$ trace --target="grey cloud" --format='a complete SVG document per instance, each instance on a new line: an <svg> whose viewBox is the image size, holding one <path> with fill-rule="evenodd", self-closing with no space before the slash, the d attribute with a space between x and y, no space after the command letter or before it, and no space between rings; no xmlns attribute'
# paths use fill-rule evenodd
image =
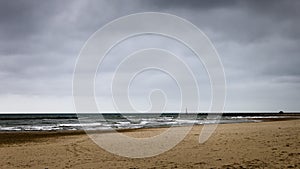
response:
<svg viewBox="0 0 300 169"><path fill-rule="evenodd" d="M105 24L121 16L138 12L167 12L187 19L204 31L216 47L224 64L229 89L227 103L228 110L273 110L279 108L274 104L284 106L284 103L278 104L284 99L288 109L293 110L300 108L298 104L299 100L300 72L299 42L300 42L299 2L290 0L282 1L245 1L231 0L227 1L169 0L133 1L129 0L123 1L110 0L106 1L50 1L42 2L34 0L22 1L10 1L0 0L0 99L12 104L14 98L22 100L35 100L30 97L42 95L50 102L53 95L71 97L72 75L77 56L81 48L90 35ZM188 53L184 53L182 49L176 46L176 51L186 59L193 63ZM122 50L129 52L137 47L134 43L123 46ZM112 60L103 68L109 73L114 68L108 64L114 64L117 60ZM168 49L172 49L172 44L164 44L163 39L160 44ZM13 111L13 105L0 108L4 109ZM256 102L257 98L261 99L262 104ZM64 110L73 108L61 106ZM7 97L11 94L19 97ZM123 53L115 52L116 56ZM54 99L52 103L58 103ZM71 100L65 100L68 104Z"/></svg>
<svg viewBox="0 0 300 169"><path fill-rule="evenodd" d="M145 1L144 3L148 5L152 5L157 7L158 8L164 8L164 9L168 8L172 9L177 8L186 8L192 10L196 8L197 9L201 9L208 10L212 8L216 8L218 7L223 8L221 7L226 7L234 5L238 3L238 1L234 0L223 1L213 0L206 1L192 0L188 0L184 1L180 0L163 0L165 1L157 0L154 0L150 1Z"/></svg>

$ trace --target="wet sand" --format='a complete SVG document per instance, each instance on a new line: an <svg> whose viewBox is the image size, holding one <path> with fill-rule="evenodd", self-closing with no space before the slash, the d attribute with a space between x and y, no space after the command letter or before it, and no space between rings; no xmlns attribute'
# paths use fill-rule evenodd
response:
<svg viewBox="0 0 300 169"><path fill-rule="evenodd" d="M100 148L83 132L38 132L16 133L0 133L0 164L1 168L79 168L300 168L300 120L290 120L288 121L278 121L255 123L221 124L209 140L203 144L199 144L198 139L202 126L195 126L186 138L182 142L172 149L164 153L154 157L139 159L132 159L115 155L108 152ZM136 137L146 137L161 133L166 129L163 128L154 128L129 131L123 131L124 134Z"/></svg>

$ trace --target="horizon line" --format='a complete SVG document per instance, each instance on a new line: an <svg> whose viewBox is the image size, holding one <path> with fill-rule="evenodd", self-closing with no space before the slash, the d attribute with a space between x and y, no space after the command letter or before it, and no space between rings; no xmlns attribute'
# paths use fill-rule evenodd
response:
<svg viewBox="0 0 300 169"><path fill-rule="evenodd" d="M118 112L0 112L0 114L86 114L94 114L99 113L103 114L110 113L120 113ZM278 113L281 111L283 111L283 113L300 113L300 109L299 111L286 111L281 110L277 111L223 111L222 114L229 113ZM204 111L192 111L187 113L193 114L191 113L216 113L220 114L220 112ZM119 114L139 113L141 114L144 113L162 113L160 112L123 112ZM161 112L164 113L181 113L186 114L185 112L169 111L167 112Z"/></svg>

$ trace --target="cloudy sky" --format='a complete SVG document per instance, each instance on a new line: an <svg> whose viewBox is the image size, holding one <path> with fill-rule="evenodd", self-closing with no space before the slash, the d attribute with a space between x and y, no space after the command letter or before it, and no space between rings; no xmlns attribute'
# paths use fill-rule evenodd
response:
<svg viewBox="0 0 300 169"><path fill-rule="evenodd" d="M216 1L150 0L135 1L129 0L120 1L114 0L100 1L62 0L41 2L37 0L15 1L0 0L0 112L73 112L74 108L72 96L72 79L77 57L83 45L91 35L105 24L122 16L139 12L160 12L173 14L186 19L201 29L210 39L217 49L223 64L226 76L227 86L227 97L225 111L300 111L300 21L300 2L291 0L271 1ZM123 55L148 47L155 47L169 50L177 54L190 65L191 69L196 72L197 78L202 96L203 110L209 108L209 87L204 68L194 61L191 53L178 43L162 37L150 36L143 36L130 39L116 47L107 56L106 62L100 70L105 70L96 79L97 100L102 112L113 111L108 91L109 84L105 84L107 76L111 76L118 61L122 60ZM168 110L174 110L178 101L176 91L176 86L170 87L172 80L160 72L154 72L150 71L135 79L136 83L132 86L134 101L139 109L147 110L147 92L154 86L159 86L169 94L169 103Z"/></svg>

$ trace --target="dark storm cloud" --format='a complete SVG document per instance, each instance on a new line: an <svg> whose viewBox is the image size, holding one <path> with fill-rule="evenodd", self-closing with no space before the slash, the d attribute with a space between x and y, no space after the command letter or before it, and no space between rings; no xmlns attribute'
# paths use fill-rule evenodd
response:
<svg viewBox="0 0 300 169"><path fill-rule="evenodd" d="M59 51L61 45L57 44L54 38L48 35L52 33L48 29L52 22L53 15L59 10L59 5L53 1L44 3L38 3L34 1L15 1L11 2L7 1L0 1L1 15L0 23L1 27L0 31L1 47L0 56L1 66L0 68L2 72L7 71L11 73L16 72L18 76L21 70L24 74L26 72L25 68L31 69L31 68L35 69L35 66L46 66L53 67L54 62L60 61L54 59Z"/></svg>
<svg viewBox="0 0 300 169"><path fill-rule="evenodd" d="M298 1L275 1L190 1L173 1L146 1L152 4L159 11L172 13L185 18L189 20L205 32L215 45L220 55L224 65L228 84L227 106L229 110L249 109L268 110L272 109L275 110L290 107L290 110L296 110L299 100L299 86L300 70L298 66L300 62L300 50L299 46L300 42L300 24L299 20L300 12L299 8L300 4ZM264 98L259 101L258 98Z"/></svg>
<svg viewBox="0 0 300 169"><path fill-rule="evenodd" d="M76 59L81 48L90 35L106 23L125 14L129 14L131 8L135 8L135 4L126 9L129 5L125 3L122 4L115 1L55 1L41 2L33 0L27 1L0 1L0 23L1 27L0 32L0 75L1 85L0 94L14 94L25 95L29 94L40 95L61 95L61 93L67 93L71 96L72 76ZM64 90L69 92L62 92Z"/></svg>
<svg viewBox="0 0 300 169"><path fill-rule="evenodd" d="M194 0L189 0L185 1L179 0L162 0L164 1L158 0L154 0L150 1L145 1L144 3L146 4L155 6L159 8L165 8L163 9L170 8L172 9L177 8L187 8L192 10L194 9L198 9L200 8L205 10L217 7L227 7L233 5L234 5L238 2L235 0L229 0L225 1L215 0L204 1Z"/></svg>
<svg viewBox="0 0 300 169"><path fill-rule="evenodd" d="M246 100L250 105L254 105L256 98L264 98L269 105L257 105L257 109L275 109L271 103L277 103L284 99L289 108L294 109L299 102L300 70L298 66L300 62L300 47L300 24L299 20L300 14L300 2L291 0L259 1L250 1L228 0L224 1L210 0L206 1L192 0L186 0L117 1L112 0L104 1L61 1L63 0L41 2L36 0L18 1L12 1L0 0L0 95L4 101L6 94L19 95L25 98L35 95L62 95L71 96L72 76L76 58L82 46L91 34L105 24L121 16L138 12L146 12L150 11L171 13L187 19L204 31L216 46L224 65L227 77L228 87L228 104L229 110L248 108L246 104L239 101ZM247 91L247 87L252 89Z"/></svg>
<svg viewBox="0 0 300 169"><path fill-rule="evenodd" d="M229 77L236 71L244 71L245 75L240 75L231 80L239 80L244 77L248 78L253 76L252 80L258 78L264 77L267 79L276 76L300 76L300 70L297 65L300 61L299 55L300 51L299 45L300 43L300 24L299 20L300 12L299 8L300 4L298 1L284 1L273 1L184 1L150 1L159 9L180 14L201 28L210 37L217 48L225 64L226 72Z"/></svg>
<svg viewBox="0 0 300 169"><path fill-rule="evenodd" d="M58 42L63 42L62 37L56 34L57 30L51 29L52 25L57 13L63 11L62 6L67 5L63 2L56 1L41 3L34 1L1 1L0 4L0 23L1 27L0 32L0 44L1 48L0 53L0 78L1 82L0 87L0 93L3 95L11 94L12 95L21 95L27 97L34 95L57 95L66 94L70 95L72 91L66 90L72 85L66 85L71 82L62 78L64 75L66 79L70 79L74 62L72 60L73 56L69 56L71 51L67 45Z"/></svg>
<svg viewBox="0 0 300 169"><path fill-rule="evenodd" d="M180 10L184 10L183 15L189 16L187 19L192 21L199 26L204 27L208 27L217 33L220 32L224 34L225 38L236 38L247 42L249 41L253 41L267 37L271 34L289 35L289 38L299 38L299 33L300 25L298 21L300 13L298 9L300 5L299 1L293 1L289 0L285 1L279 0L271 1L273 0L259 1L240 1L236 0L222 1L200 1L194 0L186 1L174 0L176 1L168 0L163 1L155 0L153 1L146 1L147 5L151 4L159 10L174 12L178 14Z"/></svg>

